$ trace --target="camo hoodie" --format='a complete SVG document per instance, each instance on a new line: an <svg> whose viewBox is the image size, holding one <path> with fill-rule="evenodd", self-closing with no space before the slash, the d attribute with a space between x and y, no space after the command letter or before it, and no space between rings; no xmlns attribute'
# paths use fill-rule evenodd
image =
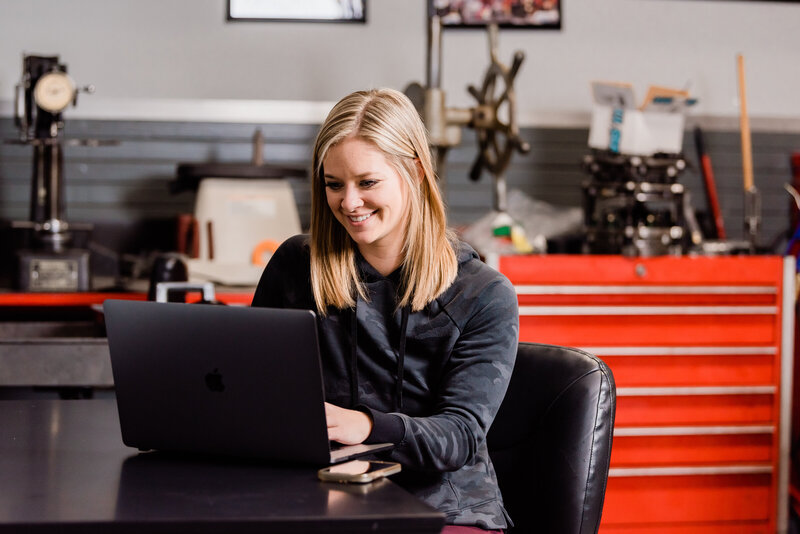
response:
<svg viewBox="0 0 800 534"><path fill-rule="evenodd" d="M338 406L363 410L371 415L374 427L366 442L393 442L397 447L386 458L401 463L404 470L392 479L446 516L446 523L501 529L510 525L484 439L508 387L518 344L518 308L515 290L504 276L484 264L469 244L458 244L458 276L450 288L419 312L395 308L401 269L384 277L358 254L358 266L370 300L358 299L355 309L328 308L326 316L317 318L326 400ZM307 236L296 236L283 243L270 260L255 292L252 306L316 309L310 285L310 251Z"/></svg>

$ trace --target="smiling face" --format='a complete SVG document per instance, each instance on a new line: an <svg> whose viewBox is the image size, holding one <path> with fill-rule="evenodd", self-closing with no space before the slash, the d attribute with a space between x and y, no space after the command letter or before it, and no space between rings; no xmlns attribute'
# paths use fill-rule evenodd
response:
<svg viewBox="0 0 800 534"><path fill-rule="evenodd" d="M382 274L388 274L402 264L402 253L405 240L408 214L408 189L402 176L375 145L358 137L351 136L346 138L330 149L323 162L326 200L335 217L344 227L367 261Z"/></svg>

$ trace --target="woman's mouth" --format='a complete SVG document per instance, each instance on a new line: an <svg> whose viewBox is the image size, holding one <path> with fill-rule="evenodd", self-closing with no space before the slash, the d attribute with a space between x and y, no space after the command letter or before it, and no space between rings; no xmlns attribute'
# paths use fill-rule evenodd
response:
<svg viewBox="0 0 800 534"><path fill-rule="evenodd" d="M351 222L358 223L362 222L366 220L374 214L374 212L366 214L357 216L348 216L348 217Z"/></svg>

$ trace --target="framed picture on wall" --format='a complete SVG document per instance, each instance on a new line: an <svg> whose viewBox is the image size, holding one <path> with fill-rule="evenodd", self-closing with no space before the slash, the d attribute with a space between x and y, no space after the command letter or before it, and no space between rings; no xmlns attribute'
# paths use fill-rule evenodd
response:
<svg viewBox="0 0 800 534"><path fill-rule="evenodd" d="M343 22L366 23L366 0L227 0L227 21L276 21L299 22Z"/></svg>
<svg viewBox="0 0 800 534"><path fill-rule="evenodd" d="M562 24L561 7L562 0L428 0L428 9L429 15L437 15L441 18L443 26L464 28L475 27L484 27L491 22L495 22L503 28L548 29L560 29Z"/></svg>

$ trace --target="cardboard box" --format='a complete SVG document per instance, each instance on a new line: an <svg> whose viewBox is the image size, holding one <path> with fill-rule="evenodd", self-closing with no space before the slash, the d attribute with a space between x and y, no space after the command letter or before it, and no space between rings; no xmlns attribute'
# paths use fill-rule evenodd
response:
<svg viewBox="0 0 800 534"><path fill-rule="evenodd" d="M588 145L592 148L624 154L646 156L658 153L676 154L682 152L683 137L686 109L697 102L685 91L655 86L651 86L643 103L637 107L632 86L624 83L592 82L592 91L594 100Z"/></svg>

